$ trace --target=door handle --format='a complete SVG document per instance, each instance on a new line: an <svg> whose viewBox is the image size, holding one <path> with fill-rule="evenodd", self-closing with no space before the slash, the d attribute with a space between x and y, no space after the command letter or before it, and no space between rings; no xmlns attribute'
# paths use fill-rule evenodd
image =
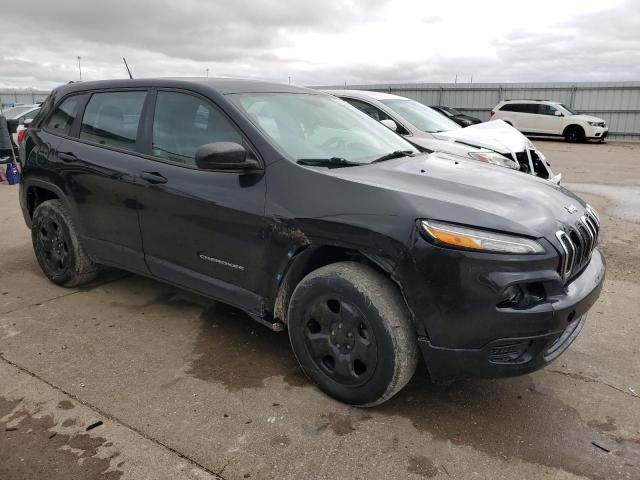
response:
<svg viewBox="0 0 640 480"><path fill-rule="evenodd" d="M58 156L58 158L64 162L71 162L76 161L79 159L71 152L59 152L57 156Z"/></svg>
<svg viewBox="0 0 640 480"><path fill-rule="evenodd" d="M152 184L162 184L167 183L168 179L161 174L157 172L151 172L145 171L140 174L140 178L143 179Z"/></svg>

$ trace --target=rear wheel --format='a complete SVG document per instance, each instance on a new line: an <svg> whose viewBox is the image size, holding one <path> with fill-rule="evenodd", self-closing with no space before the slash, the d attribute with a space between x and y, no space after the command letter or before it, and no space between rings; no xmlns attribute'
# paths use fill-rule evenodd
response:
<svg viewBox="0 0 640 480"><path fill-rule="evenodd" d="M32 222L32 243L37 260L44 274L54 283L67 287L74 287L88 282L94 279L98 272L98 266L86 255L78 237L75 228L65 207L59 200L49 200L38 205L34 212Z"/></svg>
<svg viewBox="0 0 640 480"><path fill-rule="evenodd" d="M361 406L373 406L384 402L397 393L411 378L417 365L418 353L415 333L403 300L398 290L389 279L374 269L358 263L345 262L328 265L311 273L301 281L293 293L289 307L289 335L293 350L304 372L326 393L345 403Z"/></svg>
<svg viewBox="0 0 640 480"><path fill-rule="evenodd" d="M573 125L566 128L564 134L566 142L577 143L584 142L585 138L585 133L582 127L575 125Z"/></svg>

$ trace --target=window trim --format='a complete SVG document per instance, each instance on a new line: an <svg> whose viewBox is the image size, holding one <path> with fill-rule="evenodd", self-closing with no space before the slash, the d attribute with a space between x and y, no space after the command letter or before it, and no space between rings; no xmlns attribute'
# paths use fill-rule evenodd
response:
<svg viewBox="0 0 640 480"><path fill-rule="evenodd" d="M158 92L170 92L186 94L197 98L209 105L220 113L239 134L248 146L247 153L252 155L258 161L260 170L265 170L265 163L258 150L245 133L229 115L215 102L209 98L195 91L183 88L163 87L156 87L149 90L141 116L141 120L143 123L143 128L139 129L141 150L138 154L146 159L177 167L186 168L202 172L213 172L237 174L239 172L231 170L201 169L194 165L183 164L158 157L152 154L153 130L153 125Z"/></svg>

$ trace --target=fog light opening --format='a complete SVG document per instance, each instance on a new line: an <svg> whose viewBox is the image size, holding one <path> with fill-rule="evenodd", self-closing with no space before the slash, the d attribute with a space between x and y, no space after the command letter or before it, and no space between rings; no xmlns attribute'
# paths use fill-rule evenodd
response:
<svg viewBox="0 0 640 480"><path fill-rule="evenodd" d="M497 305L500 308L508 308L517 306L522 301L524 297L524 293L521 287L517 285L513 285L504 289L500 298Z"/></svg>
<svg viewBox="0 0 640 480"><path fill-rule="evenodd" d="M570 312L567 318L567 322L570 323L574 320L576 313L576 311L574 310Z"/></svg>

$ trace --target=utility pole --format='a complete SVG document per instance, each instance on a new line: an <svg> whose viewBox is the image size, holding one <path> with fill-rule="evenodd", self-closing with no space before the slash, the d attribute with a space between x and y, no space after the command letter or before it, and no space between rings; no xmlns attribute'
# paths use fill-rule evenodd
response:
<svg viewBox="0 0 640 480"><path fill-rule="evenodd" d="M77 56L78 63L79 75L79 81L82 81L81 61L81 57L79 56Z"/></svg>
<svg viewBox="0 0 640 480"><path fill-rule="evenodd" d="M291 84L291 76L288 76L288 83Z"/></svg>
<svg viewBox="0 0 640 480"><path fill-rule="evenodd" d="M458 74L455 75L455 79L454 83L457 84Z"/></svg>
<svg viewBox="0 0 640 480"><path fill-rule="evenodd" d="M471 85L473 82L473 74L472 74L470 80Z"/></svg>
<svg viewBox="0 0 640 480"><path fill-rule="evenodd" d="M206 76L208 79L209 75L209 68L204 69L206 70Z"/></svg>

